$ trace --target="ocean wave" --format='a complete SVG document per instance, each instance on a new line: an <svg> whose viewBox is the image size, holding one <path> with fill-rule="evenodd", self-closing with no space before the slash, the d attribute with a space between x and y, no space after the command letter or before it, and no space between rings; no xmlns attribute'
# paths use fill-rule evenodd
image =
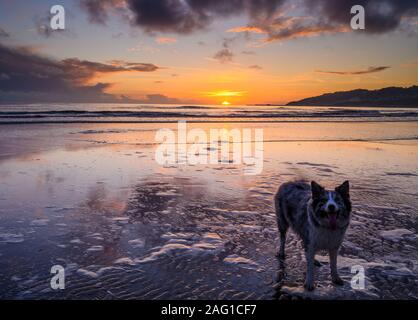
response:
<svg viewBox="0 0 418 320"><path fill-rule="evenodd" d="M253 122L262 121L418 121L418 109L384 108L351 108L321 107L296 107L292 108L273 107L265 108L245 106L226 108L211 106L112 106L105 107L77 105L68 107L52 105L37 106L0 106L0 123L27 123L94 122L166 122L177 121L182 119L192 121L214 121L223 122L234 121Z"/></svg>

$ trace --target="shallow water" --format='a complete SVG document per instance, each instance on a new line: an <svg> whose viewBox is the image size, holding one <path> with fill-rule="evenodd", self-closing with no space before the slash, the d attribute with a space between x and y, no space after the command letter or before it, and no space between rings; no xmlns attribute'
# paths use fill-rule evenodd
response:
<svg viewBox="0 0 418 320"><path fill-rule="evenodd" d="M258 122L262 121L267 122L311 122L382 121L418 121L418 108L372 107L331 107L289 106L232 105L227 107L218 105L193 105L189 106L177 105L99 104L58 104L48 103L46 104L1 105L0 114L0 123L86 123L90 122L101 123L131 122L135 123L154 122L175 122L186 119L190 122Z"/></svg>
<svg viewBox="0 0 418 320"><path fill-rule="evenodd" d="M398 123L328 124L297 123L293 124L220 124L225 128L264 127L264 167L261 175L243 175L243 166L234 164L161 166L155 162L155 130L164 127L175 129L175 125L137 124L133 125L99 124L0 126L0 297L18 299L42 298L99 299L268 299L298 297L307 298L417 298L418 254L417 222L418 196L418 151L417 144L418 128L415 122ZM276 260L278 237L272 198L280 183L294 179L314 179L331 188L347 179L351 182L354 207L352 222L341 250L340 271L346 283L341 289L330 284L327 257L318 257L325 264L317 269L318 289L309 294L303 291L304 263L300 241L291 233L288 238L285 268ZM51 267L57 264L66 267L66 289L55 291L50 288ZM361 290L350 289L351 269L353 265L362 265L366 271L366 288ZM199 125L208 131L213 124Z"/></svg>

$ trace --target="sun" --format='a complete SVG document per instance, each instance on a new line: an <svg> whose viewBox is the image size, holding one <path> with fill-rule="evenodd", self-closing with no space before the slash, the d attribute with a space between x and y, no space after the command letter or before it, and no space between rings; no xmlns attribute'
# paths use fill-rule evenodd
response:
<svg viewBox="0 0 418 320"><path fill-rule="evenodd" d="M231 104L231 103L227 101L224 101L223 100L222 105L227 106Z"/></svg>

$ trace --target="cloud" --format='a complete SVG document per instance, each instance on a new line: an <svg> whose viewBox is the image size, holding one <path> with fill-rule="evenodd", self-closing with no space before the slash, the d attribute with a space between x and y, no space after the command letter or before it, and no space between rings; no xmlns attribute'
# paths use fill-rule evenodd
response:
<svg viewBox="0 0 418 320"><path fill-rule="evenodd" d="M330 33L345 32L349 31L348 25L338 25L323 21L318 21L314 18L304 16L298 17L288 17L281 15L267 22L262 20L257 26L243 26L227 30L228 32L239 33L243 33L248 36L251 34L262 34L266 36L260 41L266 43L270 42L287 40L302 37L307 37Z"/></svg>
<svg viewBox="0 0 418 320"><path fill-rule="evenodd" d="M155 40L156 43L161 44L169 44L177 42L177 39L168 37L157 37Z"/></svg>
<svg viewBox="0 0 418 320"><path fill-rule="evenodd" d="M147 72L151 72L156 71L160 68L159 67L155 65L150 63L146 63L128 62L121 60L111 60L109 63L112 68L109 67L109 65L103 65L107 67L108 67L110 72L125 71L132 71ZM99 63L95 63L96 65Z"/></svg>
<svg viewBox="0 0 418 320"><path fill-rule="evenodd" d="M225 48L224 48L215 53L216 54L212 57L216 60L221 63L225 63L232 62L234 55L229 49Z"/></svg>
<svg viewBox="0 0 418 320"><path fill-rule="evenodd" d="M369 67L369 68L365 70L349 71L328 71L318 70L314 72L325 74L347 75L360 75L374 73L386 70L387 69L391 67L387 66L379 66L377 67Z"/></svg>
<svg viewBox="0 0 418 320"><path fill-rule="evenodd" d="M38 16L34 18L35 29L39 35L44 36L42 37L48 38L52 36L54 31L56 31L51 29L49 22L50 22L50 17L48 13L48 16L40 17ZM58 32L63 32L63 30L56 30Z"/></svg>
<svg viewBox="0 0 418 320"><path fill-rule="evenodd" d="M166 95L162 94L148 94L145 99L141 100L140 103L159 104L178 104L183 102L179 99L167 97Z"/></svg>
<svg viewBox="0 0 418 320"><path fill-rule="evenodd" d="M237 27L227 30L227 32L238 33L248 32L251 33L257 33L262 34L267 32L262 29L262 28L254 26L240 26L242 27Z"/></svg>
<svg viewBox="0 0 418 320"><path fill-rule="evenodd" d="M10 47L0 44L0 72L1 76L0 101L11 101L16 100L20 101L39 102L45 101L52 102L108 102L126 100L125 98L105 93L106 89L110 88L111 84L107 83L100 83L92 84L96 75L105 73L124 72L152 72L159 69L156 65L145 63L130 62L115 60L108 63L96 62L74 58L61 60L56 60L45 57L27 47Z"/></svg>
<svg viewBox="0 0 418 320"><path fill-rule="evenodd" d="M89 18L91 22L99 24L105 24L108 18L110 10L116 12L123 13L126 7L126 4L124 0L79 0L80 4L82 8L88 13Z"/></svg>
<svg viewBox="0 0 418 320"><path fill-rule="evenodd" d="M257 65L252 65L248 67L251 69L259 70L263 69L261 66Z"/></svg>
<svg viewBox="0 0 418 320"><path fill-rule="evenodd" d="M349 31L348 27L344 25L335 25L325 22L307 21L307 19L297 17L299 18L290 18L285 21L276 23L273 29L269 30L268 37L265 41L266 42L280 41L302 37L310 37L319 35L324 34L328 34L345 32Z"/></svg>
<svg viewBox="0 0 418 320"><path fill-rule="evenodd" d="M49 12L44 12L46 13L42 16L37 15L33 18L34 28L34 32L35 31L41 36L45 38L49 38L54 36L57 35L64 36L72 38L76 37L76 36L75 32L71 31L68 24L66 25L64 30L60 29L55 30L51 28L50 23L51 19L53 15ZM66 14L67 16L71 15L71 13L67 9Z"/></svg>
<svg viewBox="0 0 418 320"><path fill-rule="evenodd" d="M222 48L224 48L219 50L219 51L214 54L213 59L214 59L221 63L225 63L232 62L233 58L234 58L234 54L230 49L230 47L237 38L235 37L232 37L228 38L224 38L222 44Z"/></svg>
<svg viewBox="0 0 418 320"><path fill-rule="evenodd" d="M418 15L418 2L413 0L315 0L175 0L79 0L88 13L91 21L98 23L105 23L111 11L123 15L130 24L150 33L161 32L168 32L182 34L188 34L203 30L210 26L214 21L237 16L246 16L249 24L230 29L229 32L253 34L263 34L266 36L261 42L271 42L330 33L346 32L351 31L349 27L351 18L350 8L354 5L364 5L366 14L366 28L363 33L383 33L393 31L400 27L403 21ZM300 16L290 15L288 8L293 8Z"/></svg>
<svg viewBox="0 0 418 320"><path fill-rule="evenodd" d="M9 38L10 36L10 34L4 30L4 29L0 27L0 38Z"/></svg>
<svg viewBox="0 0 418 320"><path fill-rule="evenodd" d="M126 10L125 15L131 17L130 22L148 32L172 32L182 34L188 34L196 31L206 29L215 19L225 18L245 14L252 19L256 19L259 17L267 17L275 12L286 0L174 0L119 0L104 0L100 1L96 0L80 0L82 8L86 9L90 19L93 22L104 24L108 18L110 12L117 8Z"/></svg>
<svg viewBox="0 0 418 320"><path fill-rule="evenodd" d="M347 23L351 18L350 10L353 5L362 5L365 9L366 33L383 33L395 30L399 27L404 18L416 16L418 13L418 2L415 0L356 0L341 0L337 1L331 0L305 0L306 8L314 14L318 14L329 23L342 25Z"/></svg>
<svg viewBox="0 0 418 320"><path fill-rule="evenodd" d="M418 2L413 0L397 1L399 0L341 0L337 1L331 0L302 0L302 8L305 13L303 16L291 16L287 15L283 12L279 12L275 15L271 16L267 19L259 19L248 25L229 29L228 32L252 34L264 34L267 36L261 41L266 42L280 41L302 37L309 37L324 34L347 32L351 32L350 23L352 16L350 10L353 5L363 5L365 12L366 27L364 32L372 34L389 32L395 30L400 26L402 21L415 16L418 14Z"/></svg>
<svg viewBox="0 0 418 320"><path fill-rule="evenodd" d="M249 55L253 55L257 54L253 51L249 50L245 50L241 52L242 54Z"/></svg>

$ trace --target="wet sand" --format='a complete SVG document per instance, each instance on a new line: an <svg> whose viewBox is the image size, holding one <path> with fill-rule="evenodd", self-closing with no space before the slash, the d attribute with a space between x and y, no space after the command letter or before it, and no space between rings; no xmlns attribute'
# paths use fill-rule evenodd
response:
<svg viewBox="0 0 418 320"><path fill-rule="evenodd" d="M380 123L319 123L191 124L189 127L264 128L264 167L261 174L252 176L244 175L242 166L233 164L161 166L155 161L155 131L165 124L84 124L0 125L0 299L286 299L290 298L417 299L418 261L417 213L418 205L418 122ZM275 255L279 244L273 204L273 195L281 183L296 179L315 180L328 187L333 187L347 179L351 181L354 209L352 221L338 259L340 272L346 284L339 289L330 283L328 258L319 256L324 266L317 268L318 288L312 293L306 293L303 289L305 263L300 242L292 232L288 235L286 268L281 268ZM57 264L66 267L66 289L55 291L50 288L51 267ZM350 288L351 268L354 264L364 266L366 273L366 287L363 291ZM167 124L167 128L175 128L175 124Z"/></svg>

